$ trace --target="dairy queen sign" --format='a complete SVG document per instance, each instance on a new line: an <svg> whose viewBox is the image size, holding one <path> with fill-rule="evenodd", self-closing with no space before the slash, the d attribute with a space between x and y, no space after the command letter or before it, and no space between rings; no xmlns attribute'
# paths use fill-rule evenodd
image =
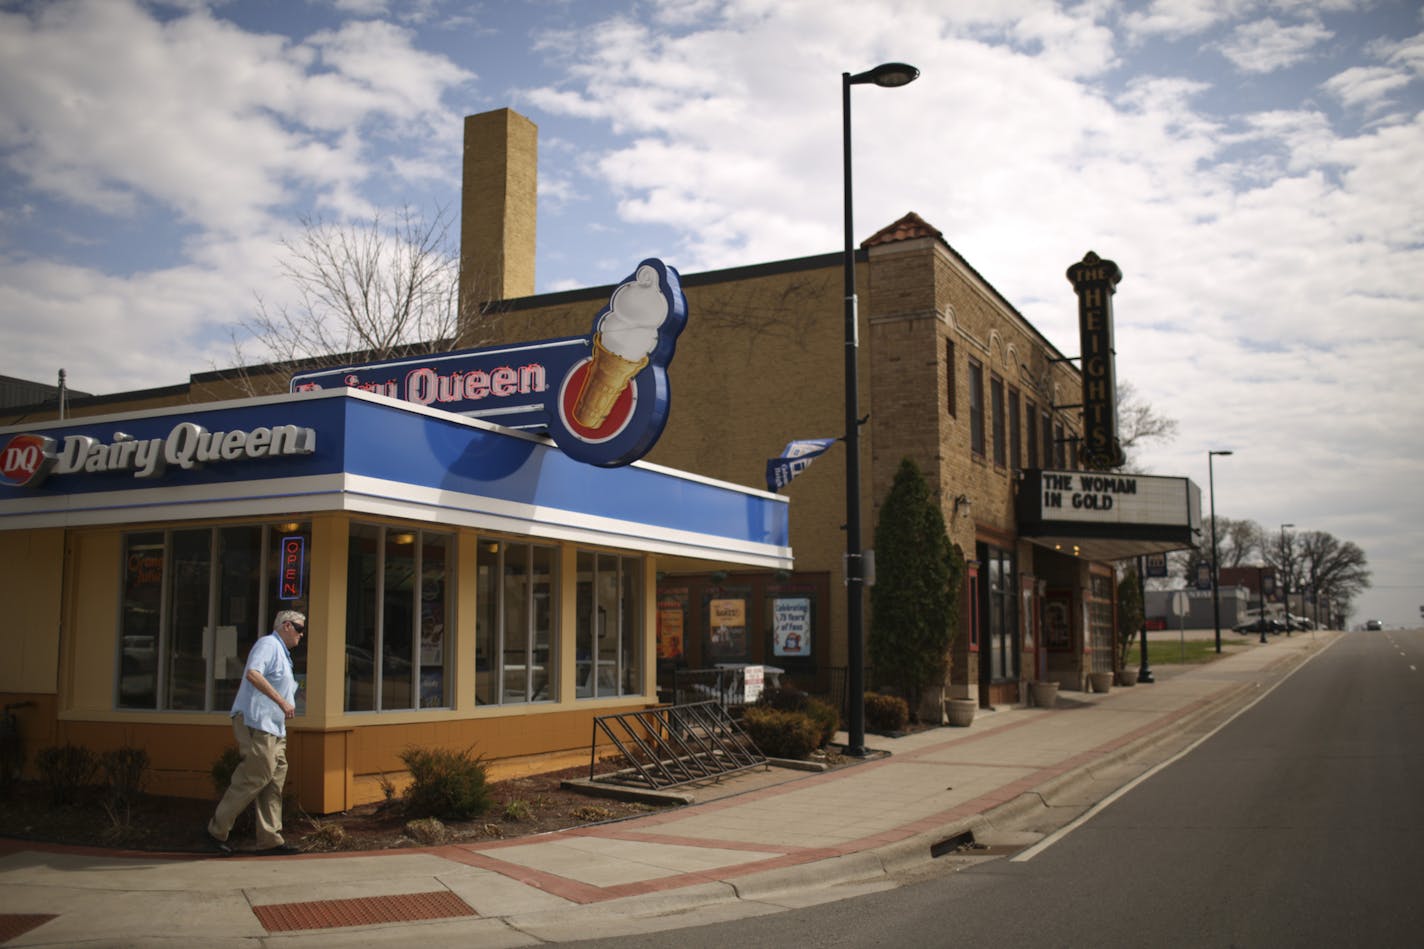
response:
<svg viewBox="0 0 1424 949"><path fill-rule="evenodd" d="M347 386L489 421L511 428L547 432L565 453L579 461L605 467L623 466L642 457L656 442L665 425L671 401L666 371L687 318L687 306L677 271L657 258L644 259L612 292L608 303L594 318L589 335L541 341L520 345L468 350L298 374L291 379L292 392Z"/></svg>

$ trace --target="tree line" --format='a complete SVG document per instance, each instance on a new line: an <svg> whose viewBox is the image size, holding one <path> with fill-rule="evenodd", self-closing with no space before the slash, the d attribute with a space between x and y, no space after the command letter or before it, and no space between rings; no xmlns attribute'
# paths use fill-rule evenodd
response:
<svg viewBox="0 0 1424 949"><path fill-rule="evenodd" d="M1267 530L1255 521L1217 516L1216 521L1218 564L1220 568L1263 565L1274 570L1278 588L1287 584L1290 591L1327 599L1332 606L1332 618L1342 625L1352 612L1354 600L1371 585L1371 574L1365 552L1353 541L1344 541L1325 531ZM1202 564L1210 565L1212 552L1209 524L1200 546L1169 555L1173 576L1193 586Z"/></svg>

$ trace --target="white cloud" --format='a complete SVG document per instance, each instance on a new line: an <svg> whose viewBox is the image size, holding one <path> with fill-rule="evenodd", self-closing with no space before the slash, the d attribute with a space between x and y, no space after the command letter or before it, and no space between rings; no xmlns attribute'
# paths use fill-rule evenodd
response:
<svg viewBox="0 0 1424 949"><path fill-rule="evenodd" d="M1280 24L1273 17L1237 26L1221 48L1223 55L1242 71L1249 73L1268 73L1294 65L1308 58L1321 43L1331 38L1333 34L1316 20L1293 25Z"/></svg>
<svg viewBox="0 0 1424 949"><path fill-rule="evenodd" d="M0 114L0 141L11 167L36 187L74 203L110 214L125 213L150 200L200 227L238 234L259 225L303 187L341 195L373 173L366 141L351 131L364 125L389 126L407 136L449 126L440 95L469 76L442 58L413 49L411 34L381 23L356 23L312 37L306 46L281 37L246 32L202 10L161 23L133 3L116 0L76 0L43 5L33 18L23 14L0 14L0 86L6 90L6 107Z"/></svg>
<svg viewBox="0 0 1424 949"><path fill-rule="evenodd" d="M1350 68L1332 77L1322 86L1346 106L1353 108L1375 109L1387 105L1391 94L1405 87L1410 81L1408 74L1400 70L1387 67L1374 66L1368 67L1361 66Z"/></svg>

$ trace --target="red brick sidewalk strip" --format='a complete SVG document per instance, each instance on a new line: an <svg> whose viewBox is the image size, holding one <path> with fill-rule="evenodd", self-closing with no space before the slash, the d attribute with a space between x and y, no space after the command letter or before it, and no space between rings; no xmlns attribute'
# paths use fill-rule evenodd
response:
<svg viewBox="0 0 1424 949"><path fill-rule="evenodd" d="M268 932L278 932L358 926L478 915L473 909L456 895L448 891L255 906L253 912Z"/></svg>

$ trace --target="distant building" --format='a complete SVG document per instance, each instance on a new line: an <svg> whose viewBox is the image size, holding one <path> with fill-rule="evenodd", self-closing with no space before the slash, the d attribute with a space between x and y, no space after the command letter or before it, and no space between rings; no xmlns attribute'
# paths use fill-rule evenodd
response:
<svg viewBox="0 0 1424 949"><path fill-rule="evenodd" d="M6 410L17 407L56 405L60 386L47 384L4 375L0 375L0 409ZM87 397L88 393L76 391L65 386L66 399Z"/></svg>

